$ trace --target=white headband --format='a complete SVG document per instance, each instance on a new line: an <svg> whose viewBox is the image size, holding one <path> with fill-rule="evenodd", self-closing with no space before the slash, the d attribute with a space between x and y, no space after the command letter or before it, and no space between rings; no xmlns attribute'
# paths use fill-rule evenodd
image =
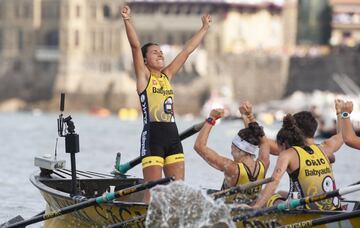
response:
<svg viewBox="0 0 360 228"><path fill-rule="evenodd" d="M255 155L258 153L259 147L255 145L251 144L248 142L244 140L238 135L236 135L232 142L232 144L233 144L239 149L250 154Z"/></svg>

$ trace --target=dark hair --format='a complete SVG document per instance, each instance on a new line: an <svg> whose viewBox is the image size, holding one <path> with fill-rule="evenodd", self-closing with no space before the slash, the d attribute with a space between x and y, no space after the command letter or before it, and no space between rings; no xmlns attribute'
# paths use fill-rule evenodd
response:
<svg viewBox="0 0 360 228"><path fill-rule="evenodd" d="M315 134L316 130L318 126L318 122L317 121L311 112L307 111L300 111L302 112L295 113L293 116L299 129L301 129L306 137L311 138L313 138Z"/></svg>
<svg viewBox="0 0 360 228"><path fill-rule="evenodd" d="M262 127L256 122L251 122L247 128L241 129L238 133L239 136L244 140L254 145L259 145L260 143L260 139L265 135Z"/></svg>
<svg viewBox="0 0 360 228"><path fill-rule="evenodd" d="M158 45L158 44L150 42L148 43L147 43L141 47L141 50L143 58L145 59L146 57L147 52L149 47L155 45L159 46Z"/></svg>
<svg viewBox="0 0 360 228"><path fill-rule="evenodd" d="M281 129L279 131L276 137L277 143L280 145L285 144L285 147L288 148L294 146L305 146L305 137L302 131L298 127L294 117L290 114L288 114L284 117L283 121L283 125Z"/></svg>

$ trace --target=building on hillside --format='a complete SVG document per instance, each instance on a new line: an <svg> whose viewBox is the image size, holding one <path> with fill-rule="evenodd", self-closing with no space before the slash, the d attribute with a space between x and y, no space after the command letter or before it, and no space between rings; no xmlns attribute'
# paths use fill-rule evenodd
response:
<svg viewBox="0 0 360 228"><path fill-rule="evenodd" d="M0 60L6 64L0 67L0 91L7 91L6 94L0 94L0 100L15 96L31 101L51 98L54 92L64 91L89 100L86 104L99 103L110 105L111 96L115 94L135 94L131 54L119 11L123 0L1 0L0 5ZM214 18L212 28L201 46L191 57L180 73L184 77L178 77L178 83L187 83L199 76L220 74L215 65L210 67L213 62L225 55L256 50L280 50L283 45L282 6L281 1L259 1L255 4L245 0L231 1L214 0L210 1L194 1L190 0L172 1L148 1L128 0L134 14L132 18L142 42L153 41L161 44L168 61L177 54L181 47L201 26L201 14L210 13ZM135 95L133 100L115 101L121 106L130 106L138 103Z"/></svg>
<svg viewBox="0 0 360 228"><path fill-rule="evenodd" d="M342 45L353 47L360 44L360 0L329 0L332 7L332 28L331 45L337 46Z"/></svg>

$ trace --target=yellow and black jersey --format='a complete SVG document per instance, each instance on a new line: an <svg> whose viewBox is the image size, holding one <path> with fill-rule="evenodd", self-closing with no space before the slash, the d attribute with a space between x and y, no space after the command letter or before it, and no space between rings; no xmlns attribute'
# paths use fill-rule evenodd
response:
<svg viewBox="0 0 360 228"><path fill-rule="evenodd" d="M248 167L243 163L238 163L238 175L237 179L236 186L241 185L247 184L247 183L256 181L261 180L265 178L265 169L264 165L261 161L257 160L255 165L260 167L259 168L254 170L258 170L258 172L256 173L252 173ZM261 192L262 186L257 186L248 190L244 193L237 194L237 195L232 197L228 197L226 200L227 202L235 200L241 203L249 203L257 198L258 194ZM222 189L226 188L225 181L222 188Z"/></svg>
<svg viewBox="0 0 360 228"><path fill-rule="evenodd" d="M142 160L143 169L154 165L161 166L184 161L183 149L175 121L173 104L174 100L174 93L168 78L165 74L161 73L160 78L152 74L150 76L147 86L143 92L139 94L140 101L143 114L143 118L144 126L141 137L141 144L140 155L143 159Z"/></svg>
<svg viewBox="0 0 360 228"><path fill-rule="evenodd" d="M141 93L139 95L143 117L143 121L145 125L151 122L175 122L173 105L174 99L174 95L173 90L168 78L165 74L161 73L160 77L156 77L155 75L151 74L146 89Z"/></svg>
<svg viewBox="0 0 360 228"><path fill-rule="evenodd" d="M335 183L332 169L330 164L328 160L320 149L317 145L309 145L311 146L299 147L295 146L293 147L296 151L298 155L299 161L299 168L290 174L289 173L290 181L290 192L299 192L300 196L303 197L315 195L335 190ZM336 197L316 202L306 205L306 209L323 210L335 210L340 208L339 199Z"/></svg>

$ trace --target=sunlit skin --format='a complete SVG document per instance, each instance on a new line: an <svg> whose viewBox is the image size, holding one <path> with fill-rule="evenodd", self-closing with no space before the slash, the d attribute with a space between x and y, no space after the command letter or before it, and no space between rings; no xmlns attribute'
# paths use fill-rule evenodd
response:
<svg viewBox="0 0 360 228"><path fill-rule="evenodd" d="M341 118L341 122L343 123L342 133L343 139L345 144L351 147L356 149L360 149L360 137L357 136L354 131L351 121L350 117L348 118ZM343 112L347 112L350 114L352 113L353 109L353 102L351 101L346 101L348 102L344 102L341 107L341 113Z"/></svg>
<svg viewBox="0 0 360 228"><path fill-rule="evenodd" d="M184 64L190 55L200 44L208 30L212 21L211 15L205 15L201 17L202 25L200 29L194 35L184 46L181 52L171 61L169 65L165 66L165 61L163 53L159 45L153 45L149 46L144 58L142 54L140 41L139 40L134 27L131 21L131 10L129 6L124 6L121 10L121 14L123 19L128 40L131 48L136 78L136 87L138 95L146 89L150 76L160 77L162 73L166 75L170 81ZM180 160L180 162L169 164L163 167L156 165L147 167L143 169L144 181L150 181L160 179L163 171L165 176L175 176L176 180L184 180L184 162ZM149 203L150 197L150 192L146 190L144 201ZM159 32L158 30L153 32Z"/></svg>
<svg viewBox="0 0 360 228"><path fill-rule="evenodd" d="M344 101L340 99L335 99L334 104L335 102L335 108L337 115L337 134L321 142L320 146L322 151L325 153L330 160L335 160L334 153L340 149L340 148L343 144L344 143L342 133L342 126L341 115L339 115L341 112L341 108ZM273 155L277 156L284 149L279 147L275 140L269 139L270 149L270 153ZM315 140L314 137L307 137L306 140L306 144L309 145L315 144Z"/></svg>
<svg viewBox="0 0 360 228"><path fill-rule="evenodd" d="M207 146L208 137L212 128L212 125L206 122L203 128L202 128L197 137L194 147L195 151L210 165L216 169L224 173L225 181L226 185L230 187L236 185L237 179L239 175L238 163L242 162L247 165L250 169L252 173L258 172L255 170L256 160L254 155L251 155L239 149L235 146L231 144L231 153L234 159L230 159L220 155L214 150ZM270 149L265 136L262 136L260 143L260 147L258 160L262 161L265 167L265 173L269 166L269 151ZM256 120L249 121L248 116L252 117L251 109L251 105L248 101L247 103L242 103L240 109L240 113L243 115L245 127L249 123ZM214 119L221 119L224 115L224 109L215 109L210 112L209 116ZM244 109L246 109L251 113L244 113Z"/></svg>
<svg viewBox="0 0 360 228"><path fill-rule="evenodd" d="M274 180L266 185L260 194L256 203L251 207L256 208L263 207L270 198L275 192L279 184L281 179L285 172L291 173L299 168L299 159L296 151L287 144L277 145L277 146L280 151L276 166L273 172L272 176ZM328 160L333 159L334 153L341 147L342 143L341 133L337 133L339 134L334 136L329 140L325 140L319 147L321 151L325 154ZM340 113L341 107L343 107L344 101L337 99L335 101L335 107L336 113ZM306 138L306 144L309 145L315 144L314 138ZM341 132L342 124L338 123L338 128L340 128L339 132ZM338 114L338 122L340 122L339 116Z"/></svg>

